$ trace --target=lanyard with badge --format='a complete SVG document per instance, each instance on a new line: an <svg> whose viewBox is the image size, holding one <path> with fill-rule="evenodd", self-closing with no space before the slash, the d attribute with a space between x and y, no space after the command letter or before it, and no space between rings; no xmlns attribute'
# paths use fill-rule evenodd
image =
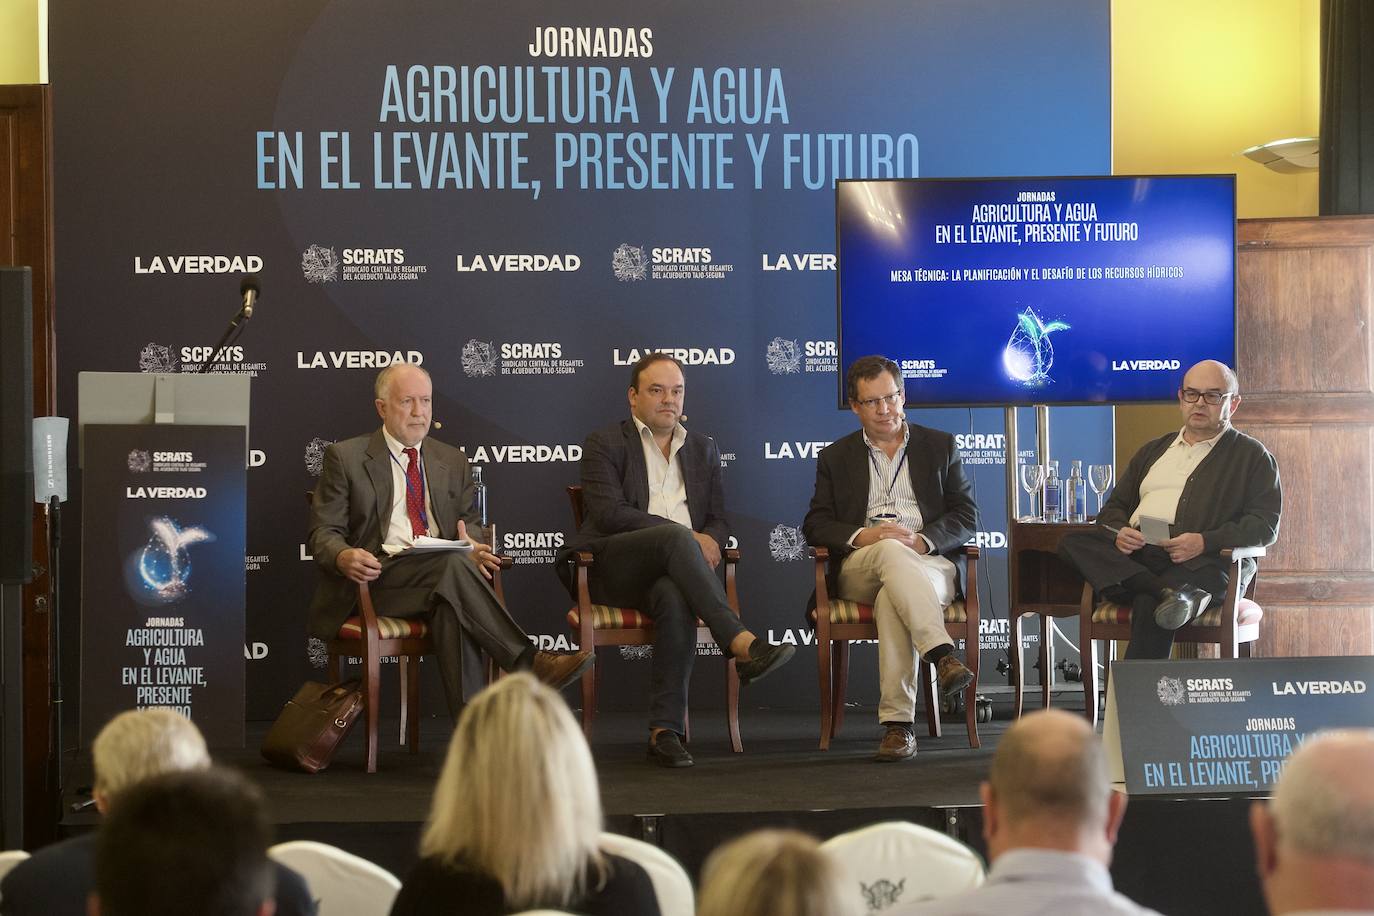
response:
<svg viewBox="0 0 1374 916"><path fill-rule="evenodd" d="M882 507L895 513L896 507L894 493L896 483L903 469L907 456L906 448L903 448L893 473L886 485L886 500ZM869 458L880 483L883 479L882 471L874 454L874 447L870 446Z"/></svg>

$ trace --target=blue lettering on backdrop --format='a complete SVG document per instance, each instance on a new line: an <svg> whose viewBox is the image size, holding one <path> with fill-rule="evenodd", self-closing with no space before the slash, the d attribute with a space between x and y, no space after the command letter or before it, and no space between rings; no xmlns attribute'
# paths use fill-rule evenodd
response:
<svg viewBox="0 0 1374 916"><path fill-rule="evenodd" d="M66 306L58 312L59 400L72 405L78 369L180 371L182 349L211 345L220 330L211 303L235 296L234 276L135 270L186 256L261 258L264 296L228 370L254 374L252 446L270 459L249 472L248 640L268 647L247 664L250 717L270 717L312 668L303 622L316 571L306 558L302 499L327 443L375 429L370 378L397 353L420 357L435 379L436 437L484 454L492 515L518 564L505 581L512 612L541 647L568 644L567 603L549 563L570 524L561 489L578 478L572 451L589 431L625 416L626 367L615 356L659 347L687 354L687 421L719 444L733 534L745 558L739 581L743 614L753 630L807 646L803 612L812 581L797 533L814 484L815 448L857 428L853 414L837 410L833 180L843 177L1106 174L1110 169L1108 5L1100 0L921 5L879 0L864 5L783 3L660 5L594 0L578 8L583 27L551 23L538 4L481 8L424 2L377 9L361 0L239 6L222 13L155 0L129 8L54 6L52 63L65 79L54 127L58 171L84 177L55 200ZM982 512L976 541L984 547L984 684L995 684L996 646L1006 643L1005 520L1000 410L911 410L911 420L959 434ZM1054 410L1055 457L1101 460L1111 446L1105 409ZM605 652L605 706L642 708L648 666ZM805 659L749 696L751 704L815 707L813 668ZM850 695L865 703L877 696L872 649L858 648ZM721 702L716 666L701 664L693 700L709 710ZM93 215L110 213L132 228L113 237ZM115 325L99 304L115 298L132 318ZM119 143L108 136L109 111L120 112ZM178 156L165 155L166 137L179 137Z"/></svg>

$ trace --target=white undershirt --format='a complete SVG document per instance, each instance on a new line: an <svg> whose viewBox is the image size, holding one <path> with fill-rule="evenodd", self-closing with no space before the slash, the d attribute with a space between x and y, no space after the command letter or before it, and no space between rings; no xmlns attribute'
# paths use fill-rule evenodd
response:
<svg viewBox="0 0 1374 916"><path fill-rule="evenodd" d="M410 459L404 452L404 445L383 428L383 434L391 457L389 461L392 473L392 501L383 540L383 544L410 545L413 541L412 528L407 508L407 485L406 470ZM418 456L425 488L426 519L428 524L428 534L435 535L434 507L429 492L428 477L424 474L423 443L422 439L415 447L420 452Z"/></svg>
<svg viewBox="0 0 1374 916"><path fill-rule="evenodd" d="M684 477L677 456L686 439L686 429L679 422L674 429L667 458L655 441L653 433L642 421L632 415L633 420L639 432L645 458L649 493L648 512L681 524L690 529L692 524L687 502Z"/></svg>

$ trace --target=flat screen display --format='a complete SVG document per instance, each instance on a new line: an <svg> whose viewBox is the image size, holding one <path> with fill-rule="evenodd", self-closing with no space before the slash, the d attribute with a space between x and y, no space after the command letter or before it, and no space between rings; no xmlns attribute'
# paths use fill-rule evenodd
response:
<svg viewBox="0 0 1374 916"><path fill-rule="evenodd" d="M1235 180L1233 175L1189 175L979 179L846 180L837 183L837 237L841 407L847 406L843 376L855 358L876 353L894 359L902 370L908 406L1075 404L1170 401L1187 366L1209 357L1235 366Z"/></svg>

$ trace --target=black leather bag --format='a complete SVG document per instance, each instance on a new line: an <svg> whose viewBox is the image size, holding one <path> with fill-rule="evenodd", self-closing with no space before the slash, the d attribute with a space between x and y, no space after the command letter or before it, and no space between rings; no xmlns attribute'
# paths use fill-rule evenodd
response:
<svg viewBox="0 0 1374 916"><path fill-rule="evenodd" d="M306 682L291 700L287 702L266 736L261 749L262 754L270 763L287 769L318 773L330 764L338 747L351 730L363 708L364 702L359 680L355 679L336 684L328 684L312 681Z"/></svg>

